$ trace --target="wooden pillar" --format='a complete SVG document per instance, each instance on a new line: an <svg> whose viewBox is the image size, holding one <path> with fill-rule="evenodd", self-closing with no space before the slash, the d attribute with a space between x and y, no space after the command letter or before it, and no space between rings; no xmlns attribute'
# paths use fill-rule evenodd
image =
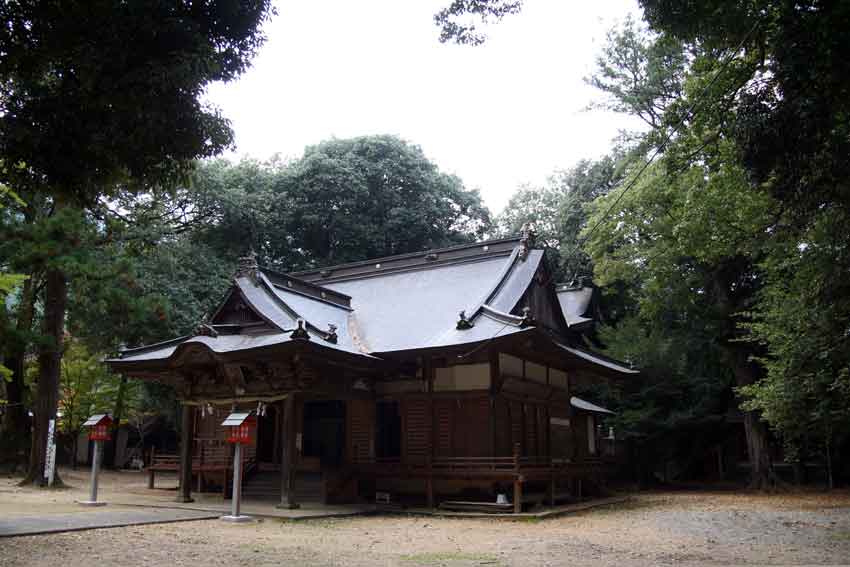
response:
<svg viewBox="0 0 850 567"><path fill-rule="evenodd" d="M281 424L282 420L281 409L284 404L280 404L275 408L274 417L274 430L273 449L271 459L273 463L280 463L281 451L282 444L281 437Z"/></svg>
<svg viewBox="0 0 850 567"><path fill-rule="evenodd" d="M178 502L188 503L193 501L191 494L192 464L192 444L194 424L193 416L194 412L193 406L183 404L182 409L181 440L180 447L180 490L177 499Z"/></svg>
<svg viewBox="0 0 850 567"><path fill-rule="evenodd" d="M283 422L281 470L281 502L277 507L287 509L295 509L299 507L296 498L296 462L297 464L295 438L296 434L295 403L295 393L288 395L283 405Z"/></svg>
<svg viewBox="0 0 850 567"><path fill-rule="evenodd" d="M514 445L513 456L515 477L514 484L513 497L514 513L518 514L521 513L522 507L522 488L520 462L521 448L519 443Z"/></svg>
<svg viewBox="0 0 850 567"><path fill-rule="evenodd" d="M433 461L436 455L436 448L437 430L435 416L434 399L433 395L434 389L434 371L431 359L426 357L423 361L423 375L427 383L428 409L430 417L430 430L428 438L428 443L426 459L426 473L427 477L426 484L426 495L428 508L435 508L435 501L433 475Z"/></svg>
<svg viewBox="0 0 850 567"><path fill-rule="evenodd" d="M550 507L555 505L556 483L555 477L554 473L551 473L548 490L548 498Z"/></svg>
<svg viewBox="0 0 850 567"><path fill-rule="evenodd" d="M155 473L153 468L154 466L155 446L151 448L150 458L148 468L148 474L149 472L148 481L148 488L153 490L154 486L154 477Z"/></svg>
<svg viewBox="0 0 850 567"><path fill-rule="evenodd" d="M514 513L519 514L522 510L522 483L518 479L514 481L513 501L514 499Z"/></svg>
<svg viewBox="0 0 850 567"><path fill-rule="evenodd" d="M489 454L492 458L496 456L497 440L497 431L496 406L497 394L499 390L500 373L499 366L499 357L497 351L491 350L489 358L490 368L490 384L489 395L490 405L489 426L490 430L489 441Z"/></svg>

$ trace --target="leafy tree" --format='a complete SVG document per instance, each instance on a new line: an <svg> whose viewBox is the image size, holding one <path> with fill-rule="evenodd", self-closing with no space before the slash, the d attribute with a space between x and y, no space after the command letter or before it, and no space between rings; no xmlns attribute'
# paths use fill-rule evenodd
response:
<svg viewBox="0 0 850 567"><path fill-rule="evenodd" d="M111 374L102 363L102 354L90 352L80 341L71 339L67 345L63 358L61 368L59 411L57 422L59 430L71 443L72 464L76 467L77 442L81 432L83 423L94 413L114 413L116 402L122 386L122 377ZM140 384L134 383L133 388L138 389Z"/></svg>
<svg viewBox="0 0 850 567"><path fill-rule="evenodd" d="M586 79L587 83L608 95L606 100L593 106L636 116L655 131L670 125L664 123L670 119L667 109L680 100L684 93L683 85L688 67L688 55L681 42L667 36L655 36L628 16L622 24L609 31L606 43L597 59L595 72Z"/></svg>
<svg viewBox="0 0 850 567"><path fill-rule="evenodd" d="M434 15L435 24L441 29L440 41L444 43L449 42L471 45L480 45L485 41L486 37L476 26L475 20L480 20L481 24L501 20L504 16L518 13L522 6L523 0L452 0L451 4Z"/></svg>
<svg viewBox="0 0 850 567"><path fill-rule="evenodd" d="M471 241L483 235L490 226L489 212L482 204L478 192L467 190L458 177L440 172L419 147L392 136L367 136L349 139L327 141L307 148L302 158L292 163L280 178L269 211L278 226L286 226L287 240L278 238L278 242L301 252L301 258L289 262L304 267L311 267L416 251Z"/></svg>
<svg viewBox="0 0 850 567"><path fill-rule="evenodd" d="M762 381L741 389L748 399L748 409L761 411L765 418L783 436L789 461L801 460L808 454L822 454L827 465L829 487L834 485L833 462L850 435L850 369L847 362L850 350L845 314L850 312L846 266L850 263L844 236L849 219L838 209L825 210L801 242L779 239L761 266L768 277L748 327L765 352L757 359L767 372Z"/></svg>
<svg viewBox="0 0 850 567"><path fill-rule="evenodd" d="M764 275L762 289L752 311L751 338L766 351L758 360L768 373L762 381L741 391L750 397L749 408L760 411L783 437L791 453L811 446L830 447L846 436L848 404L846 394L846 330L850 324L845 274L850 270L850 260L845 253L850 237L843 224L850 213L850 164L846 158L850 150L850 62L845 30L850 20L848 3L810 1L787 3L761 1L742 3L719 0L688 4L642 0L648 21L657 31L717 53L734 49L753 64L738 70L742 86L738 95L709 103L709 111L717 117L718 127L735 143L750 182L743 190L769 194L779 205L778 221L759 237L771 244L758 266Z"/></svg>
<svg viewBox="0 0 850 567"><path fill-rule="evenodd" d="M43 336L39 352L39 373L29 479L39 483L43 478L47 423L56 413L70 270L85 256L79 245L86 240L85 210L116 191L126 179L167 186L185 177L196 158L215 155L232 141L229 124L218 112L199 101L204 89L211 81L230 80L241 74L264 39L258 29L270 13L269 0L142 5L101 0L93 2L39 3L6 3L0 6L0 16L6 24L0 30L0 89L0 152L5 166L0 169L0 181L21 193L44 195L49 204L48 239L39 264L45 273Z"/></svg>
<svg viewBox="0 0 850 567"><path fill-rule="evenodd" d="M71 320L75 334L96 341L97 349L117 349L116 337L133 345L191 332L205 314L212 310L228 287L237 258L253 247L265 265L288 271L466 242L481 236L489 227L489 215L477 192L466 190L458 178L441 173L419 148L388 135L325 142L307 150L302 158L291 162L242 160L236 163L220 160L203 162L181 193L194 216L175 225L158 221L159 231L143 230L152 214L142 209L140 219L131 199L120 209L128 211L120 219L129 235L115 236L115 247L104 250L98 277L82 278L80 300L72 303ZM134 237L136 225L147 242L139 243Z"/></svg>
<svg viewBox="0 0 850 567"><path fill-rule="evenodd" d="M533 226L537 232L538 240L557 254L556 277L570 281L593 273L590 259L580 246L580 235L586 226L588 217L586 208L594 199L609 192L623 176L622 163L619 150L615 150L614 156L606 156L598 160L583 160L568 170L558 170L548 178L546 185L539 187L523 186L517 190L495 222L499 235L517 234L525 224Z"/></svg>
<svg viewBox="0 0 850 567"><path fill-rule="evenodd" d="M639 314L631 314L617 321L617 325L602 325L598 332L608 354L635 364L642 372L640 379L611 384L594 384L587 393L591 398L617 409L616 415L606 419L606 423L615 428L617 438L629 441L636 446L631 460L639 482L669 481L705 476L708 471L702 470L706 452L713 448L721 446L733 429L725 420L731 404L731 387L734 381L729 369L723 364L715 338L696 321L662 325L656 321L649 325Z"/></svg>
<svg viewBox="0 0 850 567"><path fill-rule="evenodd" d="M5 300L7 294L8 294L28 278L24 275L5 272L0 272L0 299ZM4 199L15 200L21 202L19 198L12 191L5 187L0 186L0 210L4 209ZM12 377L12 371L0 363L0 380L10 380ZM3 312L5 315L5 308Z"/></svg>
<svg viewBox="0 0 850 567"><path fill-rule="evenodd" d="M647 325L659 326L670 333L710 330L716 348L702 352L717 355L741 387L751 385L761 378L764 370L751 359L763 353L758 345L746 341L745 313L753 309L764 278L760 265L766 253L765 241L759 236L776 224L779 209L769 195L750 190L750 181L734 141L729 139L723 126L729 107L754 61L690 47L688 68L683 67L684 57L659 57L660 71L643 75L648 82L636 89L633 82L635 74L622 66L638 68L649 64L632 63L658 51L650 46L636 48L635 37L658 44L675 45L663 37L631 33L627 21L625 30L608 36L619 46L609 47L608 53L634 52L634 58L619 56L607 66L600 63L601 73L614 81L605 88L623 107L657 126L636 149L641 157L618 189L596 200L586 236L598 283L624 282L637 302L640 319ZM745 425L754 486L766 486L771 474L767 431L757 412L745 412ZM669 88L662 78L665 65L674 90L681 88L681 99L669 99L663 94ZM633 93L654 93L660 101L650 104ZM715 107L702 104L705 99L725 102ZM610 73L612 66L622 72Z"/></svg>
<svg viewBox="0 0 850 567"><path fill-rule="evenodd" d="M505 237L518 234L524 226L533 226L537 237L537 241L545 246L556 250L560 247L562 239L559 210L565 197L562 186L558 182L557 173L548 179L546 184L540 187L525 185L521 186L514 192L502 213L495 219L494 223L498 234Z"/></svg>

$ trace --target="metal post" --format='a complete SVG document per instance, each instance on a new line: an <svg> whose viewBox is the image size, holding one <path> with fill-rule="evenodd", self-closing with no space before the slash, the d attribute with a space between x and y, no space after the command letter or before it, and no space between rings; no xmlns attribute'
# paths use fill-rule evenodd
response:
<svg viewBox="0 0 850 567"><path fill-rule="evenodd" d="M241 443L235 443L234 462L233 485L231 508L231 515L221 517L222 520L233 522L245 522L253 520L250 516L241 515L240 509L241 505L242 479L242 447Z"/></svg>
<svg viewBox="0 0 850 567"><path fill-rule="evenodd" d="M97 440L94 443L92 458L92 465L90 486L90 499L87 501L79 501L79 505L92 506L102 506L106 504L105 502L97 502L98 483L98 479L100 464L100 459L101 441Z"/></svg>
<svg viewBox="0 0 850 567"><path fill-rule="evenodd" d="M92 462L91 482L90 501L93 503L97 502L98 481L99 465L100 467L99 457L101 445L101 441L94 441L94 448Z"/></svg>
<svg viewBox="0 0 850 567"><path fill-rule="evenodd" d="M234 469L232 507L232 516L237 517L240 515L242 479L242 445L238 442L235 447L234 460Z"/></svg>

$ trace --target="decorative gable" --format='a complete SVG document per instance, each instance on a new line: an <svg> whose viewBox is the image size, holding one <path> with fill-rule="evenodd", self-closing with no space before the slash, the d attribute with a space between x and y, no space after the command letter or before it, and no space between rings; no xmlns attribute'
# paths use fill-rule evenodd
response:
<svg viewBox="0 0 850 567"><path fill-rule="evenodd" d="M240 292L234 290L215 314L211 323L214 325L244 325L257 323L261 323L265 320L249 306L242 296Z"/></svg>

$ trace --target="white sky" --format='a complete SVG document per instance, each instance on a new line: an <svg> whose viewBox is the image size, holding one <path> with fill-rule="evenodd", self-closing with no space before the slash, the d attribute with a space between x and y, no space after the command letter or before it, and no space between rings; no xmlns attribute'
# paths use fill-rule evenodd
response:
<svg viewBox="0 0 850 567"><path fill-rule="evenodd" d="M487 28L488 42L478 47L439 44L433 14L452 0L277 0L278 15L265 27L268 39L251 68L237 83L212 85L207 96L232 122L236 135L237 155L265 159L277 153L285 157L300 157L305 146L333 137L343 138L372 134L394 134L418 145L444 171L457 173L469 188L478 188L493 213L500 212L520 183L542 183L554 169L569 167L580 159L603 156L619 128L636 126L630 119L598 110L584 110L599 94L583 82L603 44L607 30L629 12L640 15L636 0L597 0L591 3L560 0L527 0L522 12Z"/></svg>

